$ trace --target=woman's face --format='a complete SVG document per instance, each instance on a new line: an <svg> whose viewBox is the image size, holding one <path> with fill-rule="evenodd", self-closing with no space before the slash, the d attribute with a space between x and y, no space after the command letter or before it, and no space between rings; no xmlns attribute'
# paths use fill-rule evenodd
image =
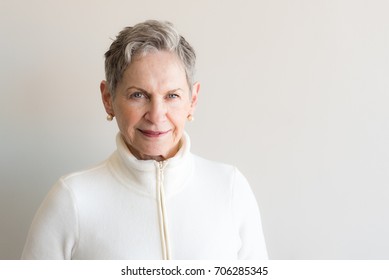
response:
<svg viewBox="0 0 389 280"><path fill-rule="evenodd" d="M130 151L139 159L149 159L162 160L174 156L178 149L188 115L193 114L196 105L199 88L198 82L193 86L191 95L187 81L185 71L181 61L171 52L158 51L134 58L124 73L123 77L116 90L115 98L112 98L104 80L101 84L102 97L106 111L116 117L119 129Z"/></svg>

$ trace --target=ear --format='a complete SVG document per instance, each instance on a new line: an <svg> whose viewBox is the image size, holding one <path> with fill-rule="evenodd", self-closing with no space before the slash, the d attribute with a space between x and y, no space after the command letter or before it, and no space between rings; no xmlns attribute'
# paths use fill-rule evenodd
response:
<svg viewBox="0 0 389 280"><path fill-rule="evenodd" d="M111 94L109 91L107 83L104 79L100 84L100 88L102 100L106 112L111 115L114 116L113 106L112 105L112 101L113 99Z"/></svg>
<svg viewBox="0 0 389 280"><path fill-rule="evenodd" d="M200 84L201 83L197 82L193 84L192 88L191 103L190 114L194 115L193 114L197 105L199 90L200 92Z"/></svg>

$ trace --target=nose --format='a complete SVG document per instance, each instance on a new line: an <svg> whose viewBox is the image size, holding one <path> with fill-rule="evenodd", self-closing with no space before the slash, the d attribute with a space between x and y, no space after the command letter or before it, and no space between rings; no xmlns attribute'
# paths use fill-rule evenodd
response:
<svg viewBox="0 0 389 280"><path fill-rule="evenodd" d="M153 124L158 124L162 123L166 120L167 108L167 107L162 100L155 99L150 102L145 115L146 120Z"/></svg>

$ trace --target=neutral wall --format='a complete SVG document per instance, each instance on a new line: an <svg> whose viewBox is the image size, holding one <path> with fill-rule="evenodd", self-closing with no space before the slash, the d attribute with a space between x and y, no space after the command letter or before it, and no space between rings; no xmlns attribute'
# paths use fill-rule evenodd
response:
<svg viewBox="0 0 389 280"><path fill-rule="evenodd" d="M236 165L249 179L260 206L270 259L389 259L389 144L389 78L389 36L388 1L368 0L344 0L322 1L318 0L188 1L175 0L155 1L20 1L2 0L0 6L0 128L0 259L19 259L27 231L35 211L51 186L59 176L90 166L106 158L114 149L115 124L106 122L99 94L99 83L103 78L103 54L113 38L122 27L152 18L172 21L194 46L198 55L198 80L203 83L195 122L187 127L192 139L194 152L208 158Z"/></svg>

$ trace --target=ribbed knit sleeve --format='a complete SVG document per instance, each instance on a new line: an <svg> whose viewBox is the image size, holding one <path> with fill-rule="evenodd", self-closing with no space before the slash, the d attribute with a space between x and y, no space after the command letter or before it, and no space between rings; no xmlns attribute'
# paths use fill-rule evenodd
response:
<svg viewBox="0 0 389 280"><path fill-rule="evenodd" d="M238 228L241 245L238 255L238 259L266 259L268 258L266 246L262 228L260 213L255 197L246 179L239 170L235 169L232 190L232 205L235 222Z"/></svg>
<svg viewBox="0 0 389 280"><path fill-rule="evenodd" d="M62 180L59 180L50 191L41 205L36 214L32 223L27 239L22 255L22 259L56 260L71 259L73 250L77 247L78 231L77 210L75 204L74 197L71 191Z"/></svg>

